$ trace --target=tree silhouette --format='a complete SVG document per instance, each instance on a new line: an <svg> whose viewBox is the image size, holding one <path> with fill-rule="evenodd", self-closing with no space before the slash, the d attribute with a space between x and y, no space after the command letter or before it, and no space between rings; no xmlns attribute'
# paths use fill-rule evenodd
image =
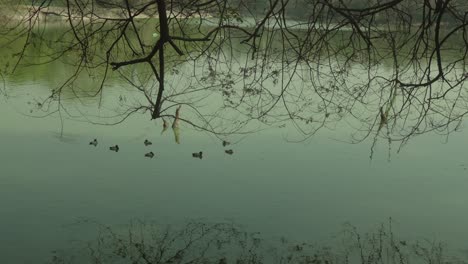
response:
<svg viewBox="0 0 468 264"><path fill-rule="evenodd" d="M118 115L117 124L136 112L148 113L151 120L175 120L175 108L183 106L179 120L196 128L220 135L252 131L250 124L282 125L288 123L297 130L300 140L307 139L321 129L345 126L352 135L351 142L357 143L369 138L400 142L401 146L414 136L428 132L435 132L446 135L459 128L467 110L465 82L467 77L466 62L468 47L466 30L468 23L466 2L453 0L391 0L387 1L305 0L238 1L216 0L135 0L109 1L101 0L23 1L10 8L13 19L3 19L3 33L12 43L19 44L13 53L14 59L8 69L10 73L22 67L62 60L74 70L41 105L55 104L54 109L66 111L60 101L67 90L78 96L84 96L76 92L85 89L79 80L85 74L99 79L98 87L85 96L98 96L101 104L103 95L116 78L137 90L142 97ZM57 23L62 25L61 33L55 36L45 29Z"/></svg>

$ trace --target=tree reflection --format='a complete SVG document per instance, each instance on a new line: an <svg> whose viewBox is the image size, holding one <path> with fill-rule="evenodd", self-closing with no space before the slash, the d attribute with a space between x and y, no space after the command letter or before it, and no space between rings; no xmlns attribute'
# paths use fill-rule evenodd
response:
<svg viewBox="0 0 468 264"><path fill-rule="evenodd" d="M465 81L467 77L466 60L468 52L466 2L451 0L420 1L404 0L382 1L274 1L254 5L249 1L165 1L100 1L66 0L57 2L45 1L21 1L15 5L17 12L5 23L3 47L9 47L8 72L16 72L25 67L43 65L59 65L51 63L59 60L71 70L41 104L50 112L58 112L87 120L93 118L83 113L73 114L62 101L73 98L97 97L99 107L109 100L119 104L111 121L89 120L96 123L117 124L136 113L145 113L153 120L179 120L197 129L221 136L249 133L266 126L278 126L288 123L297 131L298 136L292 140L305 140L324 128L344 127L352 135L350 143L358 143L373 137L374 146L380 138L403 145L414 136L429 132L446 135L458 129L467 111ZM132 87L137 93L114 95L114 86ZM177 118L176 110L183 106L184 117ZM297 3L307 8L297 10ZM178 142L178 129L173 129Z"/></svg>
<svg viewBox="0 0 468 264"><path fill-rule="evenodd" d="M427 240L413 242L402 239L392 230L392 220L388 224L383 224L373 232L365 233L358 232L356 227L346 224L343 230L330 245L322 245L317 243L290 241L283 237L276 242L263 239L259 233L248 233L231 223L210 224L199 222L191 222L180 228L176 228L139 221L135 221L126 228L117 230L108 226L92 222L98 229L98 234L95 240L84 243L79 247L74 249L73 253L67 252L55 251L50 263L54 264L91 263L194 263L290 263L319 264L334 263L389 264L397 263L401 264L412 263L468 263L461 257L452 257L443 243Z"/></svg>

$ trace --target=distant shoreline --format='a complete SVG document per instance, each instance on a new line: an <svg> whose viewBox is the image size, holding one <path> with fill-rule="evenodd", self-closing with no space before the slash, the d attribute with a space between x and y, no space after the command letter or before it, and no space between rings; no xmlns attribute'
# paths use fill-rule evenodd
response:
<svg viewBox="0 0 468 264"><path fill-rule="evenodd" d="M106 8L98 7L92 10L86 10L82 13L74 12L68 13L67 7L61 7L53 6L40 8L36 6L20 5L4 5L0 4L0 23L14 23L25 22L29 20L35 20L35 22L60 25L68 21L80 22L82 21L87 23L92 21L96 22L108 20L121 21L129 19L127 11L119 8ZM156 8L151 8L140 14L132 18L136 20L157 19L159 18ZM215 18L211 13L179 14L175 16L168 11L167 13L168 17L187 18ZM306 21L290 19L289 27L298 30L310 30L309 26ZM255 26L256 22L253 18L245 17L242 22L235 25L245 28L250 28ZM314 25L316 30L323 30L332 29L339 24L331 23L324 28L317 24ZM451 28L450 23L441 22L442 31ZM338 31L352 31L353 27L349 26L340 27ZM391 25L390 31L399 31L400 29L395 25ZM421 23L413 23L410 28L418 28ZM375 24L376 28L385 31L385 28ZM368 29L364 27L360 29L366 33ZM270 28L267 22L265 28Z"/></svg>
<svg viewBox="0 0 468 264"><path fill-rule="evenodd" d="M82 12L73 11L69 14L66 7L56 7L58 6L43 7L20 5L10 6L0 5L0 9L3 10L0 14L0 21L4 20L9 21L25 21L31 19L36 19L40 21L48 20L48 22L60 21L75 20L95 21L102 20L121 20L128 19L128 13L124 10L117 8L96 8L93 10L85 10ZM137 20L155 18L159 17L156 10L149 9L148 11L139 14L132 18ZM209 14L191 14L190 17L194 18L204 17L208 18L212 16ZM168 11L168 17L174 17ZM181 14L180 17L185 16Z"/></svg>

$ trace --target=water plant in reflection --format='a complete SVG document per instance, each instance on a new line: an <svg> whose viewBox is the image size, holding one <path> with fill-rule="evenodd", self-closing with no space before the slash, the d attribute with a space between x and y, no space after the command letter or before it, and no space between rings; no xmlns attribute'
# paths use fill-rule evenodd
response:
<svg viewBox="0 0 468 264"><path fill-rule="evenodd" d="M180 126L179 128L180 112L181 106L179 106L176 110L175 117L172 125L172 129L174 134L175 142L178 144L180 144Z"/></svg>
<svg viewBox="0 0 468 264"><path fill-rule="evenodd" d="M263 239L260 233L242 231L240 227L230 223L216 223L190 222L178 227L157 224L152 222L134 221L129 225L123 228L115 228L97 223L85 221L80 224L90 224L97 229L97 235L95 240L78 242L72 251L54 251L50 263L55 264L92 263L142 263L146 264L167 263L211 263L215 264L226 263L249 263L253 264L266 263L331 264L335 263L386 264L432 263L437 264L458 263L456 264L468 263L462 256L451 256L442 242L426 240L418 241L409 241L399 237L392 229L392 222L382 225L373 231L365 233L358 232L357 228L349 224L344 225L343 231L331 242L324 244L307 242L291 241L283 237L275 241Z"/></svg>

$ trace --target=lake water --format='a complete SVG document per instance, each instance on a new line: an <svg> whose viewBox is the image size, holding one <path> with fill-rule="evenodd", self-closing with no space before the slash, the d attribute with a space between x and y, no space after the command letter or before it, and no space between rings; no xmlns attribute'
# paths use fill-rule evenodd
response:
<svg viewBox="0 0 468 264"><path fill-rule="evenodd" d="M389 162L384 148L378 150L374 160L369 160L370 142L349 144L330 139L325 130L305 143L289 143L284 140L287 129L274 129L249 135L233 145L234 155L230 156L223 153L222 142L207 134L182 127L182 143L176 144L171 133L160 134L161 127L148 120L147 116L136 115L120 125L112 126L101 126L65 120L62 138L60 120L57 116L42 118L31 118L22 114L27 105L23 97L3 98L1 103L0 158L0 246L4 263L30 263L47 258L50 251L70 241L74 236L67 226L85 217L105 223L123 224L133 219L155 219L164 223L193 219L216 221L232 220L249 230L261 232L268 237L283 236L301 240L323 240L338 232L346 221L366 230L372 228L392 217L397 227L405 237L417 239L425 238L441 240L457 250L468 249L466 224L468 220L468 180L466 146L468 131L452 134L447 143L439 136L429 134L415 138L398 154L393 154ZM191 153L201 150L206 154L202 160L192 158ZM156 153L154 160L142 157L149 149ZM108 147L118 143L121 149L118 153L109 151ZM100 141L97 147L87 145L94 137ZM142 141L147 138L153 142L152 147L145 147ZM29 93L41 93L40 88Z"/></svg>
<svg viewBox="0 0 468 264"><path fill-rule="evenodd" d="M273 239L284 236L296 240L325 241L340 232L344 223L349 222L365 232L393 218L395 228L403 238L413 240L432 239L444 242L452 252L468 251L468 170L468 132L462 124L460 132L451 134L447 142L445 137L429 133L411 139L399 153L394 153L398 146L394 145L389 160L386 144L380 143L376 149L373 160L369 159L372 139L356 144L341 142L349 133L339 127L333 130L325 128L305 142L291 143L285 139L294 132L294 127L272 128L233 139L233 155L225 155L221 140L208 133L197 131L184 124L181 128L181 144L176 144L171 129L161 135L161 124L150 121L148 115L135 114L119 125L105 126L70 119L62 112L63 120L58 113L41 118L29 116L47 115L36 108L37 99L47 97L60 67L56 66L53 70L41 72L30 77L23 72L24 77L6 80L5 94L0 102L0 247L2 263L41 263L49 258L51 251L63 247L75 239L90 239L94 234L70 228L81 219L90 219L113 226L120 226L134 219L155 220L163 224L178 223L192 219L211 222L231 221L252 232L260 232L264 237ZM107 110L98 107L98 99L90 99L84 102L86 115L96 116ZM105 93L103 101L111 101L119 97L119 92L110 91ZM203 159L192 158L192 152L204 151ZM77 100L64 102L68 108L75 109ZM116 144L121 147L118 153L109 151L109 147ZM145 158L144 154L151 150L157 155L152 159ZM144 139L152 140L153 146L143 146ZM99 140L96 148L88 144L95 138Z"/></svg>

